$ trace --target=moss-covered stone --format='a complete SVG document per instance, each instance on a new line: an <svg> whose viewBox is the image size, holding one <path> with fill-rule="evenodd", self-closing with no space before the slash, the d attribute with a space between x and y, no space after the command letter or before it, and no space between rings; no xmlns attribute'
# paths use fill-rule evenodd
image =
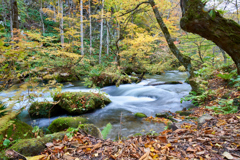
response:
<svg viewBox="0 0 240 160"><path fill-rule="evenodd" d="M58 105L65 110L70 114L75 115L77 115L89 112L99 108L103 107L111 102L110 99L105 96L105 95L97 93L85 92L63 92L65 93L61 93L54 96L54 101L59 101Z"/></svg>
<svg viewBox="0 0 240 160"><path fill-rule="evenodd" d="M186 70L184 66L180 66L179 68L178 66L178 70L181 72L185 72Z"/></svg>
<svg viewBox="0 0 240 160"><path fill-rule="evenodd" d="M5 138L9 139L11 138L13 140L21 139L32 138L33 136L32 131L33 127L25 123L18 120L17 120L11 124L8 128L8 129L2 132L3 133L1 137L0 135L0 144L3 140L4 137L6 137ZM3 134L5 136L3 137Z"/></svg>
<svg viewBox="0 0 240 160"><path fill-rule="evenodd" d="M36 102L32 103L28 111L30 116L33 118L45 118L57 116L61 115L65 112L64 111L59 105L54 105L53 103L49 102Z"/></svg>
<svg viewBox="0 0 240 160"><path fill-rule="evenodd" d="M88 120L82 117L61 117L56 119L50 124L48 128L52 133L62 131L70 127L75 128L77 128L79 125L80 124L86 123L87 121Z"/></svg>
<svg viewBox="0 0 240 160"><path fill-rule="evenodd" d="M193 112L189 111L176 111L176 113L177 113L181 116L188 116Z"/></svg>
<svg viewBox="0 0 240 160"><path fill-rule="evenodd" d="M26 139L20 140L8 149L12 149L21 154L25 156L34 156L39 154L44 150L45 146L46 143L54 141L52 140L55 139L62 139L66 133L67 132L58 132L60 133L56 133L44 136L45 137L38 138Z"/></svg>
<svg viewBox="0 0 240 160"><path fill-rule="evenodd" d="M102 139L103 139L103 137L99 128L98 129L95 125L91 124L81 124L80 123L79 128L83 130L89 134L97 138Z"/></svg>
<svg viewBox="0 0 240 160"><path fill-rule="evenodd" d="M88 79L87 80L86 83L89 83L88 87L96 86L101 87L114 85L119 86L121 84L137 83L139 82L139 78L135 77L129 77L128 75L124 75L119 73L105 72L101 72L100 74L94 75L93 75ZM90 81L90 83L88 82L87 81Z"/></svg>
<svg viewBox="0 0 240 160"><path fill-rule="evenodd" d="M60 73L57 77L55 77L57 81L57 82L61 83L59 82L71 82L76 81L79 79L77 77L73 75L63 76L64 74L61 75Z"/></svg>
<svg viewBox="0 0 240 160"><path fill-rule="evenodd" d="M134 114L136 118L137 117L142 118L146 118L147 117L146 114L138 112Z"/></svg>

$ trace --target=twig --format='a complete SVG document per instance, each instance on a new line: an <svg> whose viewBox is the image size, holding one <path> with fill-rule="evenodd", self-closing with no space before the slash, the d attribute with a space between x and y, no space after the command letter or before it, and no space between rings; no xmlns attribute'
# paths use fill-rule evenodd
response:
<svg viewBox="0 0 240 160"><path fill-rule="evenodd" d="M120 130L118 136L119 141L120 139L121 134L121 130L122 118L122 113L121 111L120 120Z"/></svg>

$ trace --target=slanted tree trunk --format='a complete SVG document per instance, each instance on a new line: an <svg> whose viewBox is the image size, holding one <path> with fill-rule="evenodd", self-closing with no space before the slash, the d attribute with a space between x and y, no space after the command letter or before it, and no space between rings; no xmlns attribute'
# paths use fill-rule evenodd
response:
<svg viewBox="0 0 240 160"><path fill-rule="evenodd" d="M236 65L238 74L240 75L240 25L235 22L235 21L228 19L222 17L219 13L212 10L212 12L214 12L213 16L211 17L208 12L203 12L204 5L201 0L181 0L182 17L180 21L180 25L183 30L196 34L197 34L207 39L212 41L218 46L221 48L232 58Z"/></svg>
<svg viewBox="0 0 240 160"><path fill-rule="evenodd" d="M91 12L91 0L89 0L89 21L90 25L89 29L90 31L89 30L90 38L90 55L92 55L92 25Z"/></svg>
<svg viewBox="0 0 240 160"><path fill-rule="evenodd" d="M45 29L44 24L42 12L42 0L40 0L40 15L41 19L42 31L43 35L45 33Z"/></svg>
<svg viewBox="0 0 240 160"><path fill-rule="evenodd" d="M63 0L60 0L60 5L59 3L60 7L61 14L60 23L60 28L61 42L62 47L64 47L64 32L63 19Z"/></svg>
<svg viewBox="0 0 240 160"><path fill-rule="evenodd" d="M151 5L157 21L164 35L169 47L172 52L176 57L189 73L189 82L192 88L192 90L196 92L196 93L200 93L200 91L198 85L194 79L195 76L193 70L191 63L191 61L190 57L183 55L175 45L167 28L155 3L154 0L149 0L150 5Z"/></svg>
<svg viewBox="0 0 240 160"><path fill-rule="evenodd" d="M104 0L102 0L102 10L101 19L101 23L100 38L100 43L99 58L99 64L101 64L102 49L102 45L103 35L103 21L104 7Z"/></svg>

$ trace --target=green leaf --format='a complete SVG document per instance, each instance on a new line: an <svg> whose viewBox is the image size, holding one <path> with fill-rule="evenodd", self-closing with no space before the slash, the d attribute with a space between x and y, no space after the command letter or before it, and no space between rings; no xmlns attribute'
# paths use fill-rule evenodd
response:
<svg viewBox="0 0 240 160"><path fill-rule="evenodd" d="M214 10L212 9L209 13L210 17L215 18L216 15Z"/></svg>
<svg viewBox="0 0 240 160"><path fill-rule="evenodd" d="M107 127L104 127L104 128L101 133L102 133L103 137L103 139L106 139L108 134L109 134L111 129L112 129L112 127L111 123L109 123L105 126Z"/></svg>
<svg viewBox="0 0 240 160"><path fill-rule="evenodd" d="M7 147L10 145L10 140L9 139L5 139L3 143L4 146Z"/></svg>

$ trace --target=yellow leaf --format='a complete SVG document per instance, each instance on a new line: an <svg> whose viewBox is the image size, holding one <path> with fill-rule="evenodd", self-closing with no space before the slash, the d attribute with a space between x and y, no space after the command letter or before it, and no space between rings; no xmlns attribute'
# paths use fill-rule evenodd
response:
<svg viewBox="0 0 240 160"><path fill-rule="evenodd" d="M27 160L38 160L46 156L44 155L37 155L39 156L29 157L28 156Z"/></svg>

